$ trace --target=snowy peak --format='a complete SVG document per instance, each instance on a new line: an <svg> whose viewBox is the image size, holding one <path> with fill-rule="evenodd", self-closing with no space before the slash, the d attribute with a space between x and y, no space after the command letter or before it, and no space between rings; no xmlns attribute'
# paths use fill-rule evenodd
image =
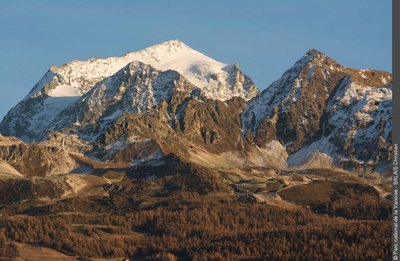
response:
<svg viewBox="0 0 400 261"><path fill-rule="evenodd" d="M206 96L217 99L226 100L236 96L249 100L257 94L258 90L251 80L240 72L240 76L236 75L233 77L228 69L230 65L215 60L191 48L179 40L171 40L134 52L130 52L120 57L98 58L94 58L84 61L75 60L60 66L52 66L49 70L35 86L25 99L39 96L45 94L52 97L73 96L80 96L84 94L99 81L114 74L123 67L129 63L134 61L138 61L148 64L161 71L174 70L178 72L188 79L191 83L203 89ZM247 81L244 83L239 81Z"/></svg>
<svg viewBox="0 0 400 261"><path fill-rule="evenodd" d="M225 66L225 64L216 61L194 50L182 42L178 40L171 40L155 45L151 46L139 51L133 52L129 52L122 57L127 60L140 61L144 63L149 64L161 70L167 68L166 64L170 64L174 61L178 61L185 58L189 60L206 60L210 63L214 63L221 67ZM185 63L184 66L188 66ZM178 68L180 66L175 66Z"/></svg>
<svg viewBox="0 0 400 261"><path fill-rule="evenodd" d="M188 79L194 85L204 89L205 95L211 98L226 100L237 95L247 100L251 98L257 93L257 89L252 81L247 81L244 85L240 82L234 81L230 81L231 75L226 69L229 65L215 60L191 48L179 40L171 40L134 52L130 52L120 57L112 57L103 59L99 58L95 58L84 61L73 61L58 67L52 67L50 71L59 76L63 81L61 82L66 84L82 93L86 93L93 85L103 79L112 75L127 64L134 61L139 61L143 63L148 64L161 71L174 70L178 72Z"/></svg>
<svg viewBox="0 0 400 261"><path fill-rule="evenodd" d="M178 39L173 39L175 40L170 40L151 46L147 47L140 51L132 52L128 52L125 56L133 55L137 55L138 52L146 53L151 54L157 54L155 57L158 55L158 59L162 61L163 57L173 56L177 53L184 51L195 51L187 45L185 43Z"/></svg>
<svg viewBox="0 0 400 261"><path fill-rule="evenodd" d="M179 40L172 40L134 52L131 52L119 57L99 58L94 58L84 61L75 60L60 66L52 66L21 102L11 109L0 125L0 130L7 135L12 135L22 138L25 142L37 139L40 134L46 131L48 124L52 122L60 112L76 102L83 95L92 89L96 84L113 75L129 63L138 62L149 65L161 72L173 70L185 77L191 84L201 89L203 95L208 98L225 101L234 97L238 97L248 100L258 94L258 90L250 78L243 74L237 65L228 65L210 58L199 52L192 49Z"/></svg>
<svg viewBox="0 0 400 261"><path fill-rule="evenodd" d="M192 49L182 42L178 40L172 40L161 44L149 47L139 52L129 53L125 55L126 59L131 60L138 60L151 65L161 71L170 70L174 70L180 73L190 82L203 90L205 97L222 100L227 100L233 97L240 97L248 101L258 93L258 90L252 81L240 71L239 65L229 65L215 60L197 51Z"/></svg>

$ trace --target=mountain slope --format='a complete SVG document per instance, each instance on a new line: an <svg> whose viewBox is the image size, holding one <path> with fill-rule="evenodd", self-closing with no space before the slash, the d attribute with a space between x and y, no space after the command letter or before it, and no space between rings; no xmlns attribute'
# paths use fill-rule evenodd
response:
<svg viewBox="0 0 400 261"><path fill-rule="evenodd" d="M132 164L152 164L166 155L171 154L177 155L183 161L190 162L210 168L231 168L249 166L263 166L273 168L284 168L287 155L283 148L272 143L270 147L261 150L252 144L244 144L241 135L242 131L240 121L240 115L245 105L245 101L240 98L234 98L225 102L209 99L176 91L168 101L162 101L155 109L144 114L127 113L109 125L96 140L97 147L93 151L96 157L106 161L122 162Z"/></svg>
<svg viewBox="0 0 400 261"><path fill-rule="evenodd" d="M244 128L244 134L251 133L254 137L254 141L261 147L272 140L278 139L291 154L297 151L289 160L290 166L296 166L300 164L307 164L308 158L322 165L335 162L343 166L344 162L351 161L367 165L369 161L377 163L381 160L389 161L391 120L390 110L391 104L391 74L384 72L369 70L357 70L343 67L324 54L316 50L310 50L306 55L296 62L294 66L285 72L282 77L249 102L242 115L242 124ZM322 155L314 155L318 150L324 151ZM370 150L380 150L378 154Z"/></svg>
<svg viewBox="0 0 400 261"><path fill-rule="evenodd" d="M189 82L202 89L205 96L216 99L225 100L235 97L241 97L247 100L255 96L259 91L250 79L242 73L237 65L228 65L214 60L192 49L178 40L171 40L136 52L132 52L120 57L100 58L95 58L84 61L73 61L58 67L52 66L23 100L12 109L8 113L0 124L0 132L5 135L16 136L26 141L37 139L60 112L78 100L82 95L86 93L97 83L112 75L131 62L138 61L150 65L160 71L175 70L187 78Z"/></svg>
<svg viewBox="0 0 400 261"><path fill-rule="evenodd" d="M68 173L78 166L74 159L70 157L68 152L61 147L57 146L48 146L44 144L26 144L16 138L10 137L6 137L0 136L0 163L6 170L10 171L9 174L22 175L25 177L42 176L55 175ZM10 166L17 171L16 172L8 167ZM1 164L6 162L8 166Z"/></svg>
<svg viewBox="0 0 400 261"><path fill-rule="evenodd" d="M361 86L356 81L352 81L349 74L337 88L332 96L329 100L321 123L322 133L321 138L314 142L303 147L289 158L289 166L310 165L317 167L313 161L319 161L321 157L328 156L328 160L342 168L362 168L367 170L368 172L374 170L381 172L386 172L389 170L392 157L391 133L392 127L392 85L387 85L374 87L368 86ZM327 161L319 163L322 165Z"/></svg>
<svg viewBox="0 0 400 261"><path fill-rule="evenodd" d="M20 173L14 168L6 162L0 158L0 175L10 175L16 177L21 177L24 176Z"/></svg>

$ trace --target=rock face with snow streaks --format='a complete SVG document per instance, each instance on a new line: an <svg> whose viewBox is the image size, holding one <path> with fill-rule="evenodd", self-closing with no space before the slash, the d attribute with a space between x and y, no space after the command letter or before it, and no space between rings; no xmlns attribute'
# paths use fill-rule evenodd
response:
<svg viewBox="0 0 400 261"><path fill-rule="evenodd" d="M170 70L162 72L157 70L151 66L138 62L132 62L113 75L96 84L93 88L76 102L64 110L60 112L53 122L49 124L49 130L64 131L67 129L75 131L83 130L88 138L95 137L108 126L110 122L120 117L125 113L144 113L153 110L162 101L168 101L172 96L174 92L179 92L196 95L200 95L200 89L193 85L177 72Z"/></svg>
<svg viewBox="0 0 400 261"><path fill-rule="evenodd" d="M390 74L385 72L369 70L357 70L344 67L322 53L313 49L303 57L279 79L248 103L242 115L242 124L244 128L244 133L251 133L257 145L261 147L271 141L276 139L284 145L290 154L289 159L289 166L305 166L311 161L321 161L320 167L324 166L328 161L337 165L350 168L376 166L380 162L389 162L391 155L391 116L392 78Z"/></svg>

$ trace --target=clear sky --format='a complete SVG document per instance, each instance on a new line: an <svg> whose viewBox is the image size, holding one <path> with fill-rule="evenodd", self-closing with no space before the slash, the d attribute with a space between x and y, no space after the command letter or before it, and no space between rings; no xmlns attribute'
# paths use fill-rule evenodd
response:
<svg viewBox="0 0 400 261"><path fill-rule="evenodd" d="M120 55L171 39L179 39L195 49L213 58L226 63L238 63L244 72L253 79L259 88L263 89L275 80L309 49L316 48L330 56L340 63L349 67L368 68L391 71L392 36L391 13L391 0L337 0L333 1L317 0L250 0L246 1L222 0L145 0L128 1L120 0L79 0L57 1L36 0L34 1L0 0L0 120L6 112L25 96L51 65L60 65L71 60Z"/></svg>

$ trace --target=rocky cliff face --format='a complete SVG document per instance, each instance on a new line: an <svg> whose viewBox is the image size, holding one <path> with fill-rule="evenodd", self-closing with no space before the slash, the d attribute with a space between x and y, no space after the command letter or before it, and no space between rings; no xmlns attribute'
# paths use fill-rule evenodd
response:
<svg viewBox="0 0 400 261"><path fill-rule="evenodd" d="M262 151L253 144L245 144L242 139L241 134L240 114L245 104L244 100L237 98L224 102L207 99L196 96L185 96L181 93L175 93L169 101L164 101L152 112L145 114L126 114L113 123L109 129L96 140L103 155L103 160L107 160L112 155L124 153L124 160L131 164L149 160L156 161L166 154L175 154L182 160L213 168L222 167L230 168L244 166L266 166L280 168L285 167L285 152L283 147L270 148ZM117 161L121 159L114 156L110 159Z"/></svg>
<svg viewBox="0 0 400 261"><path fill-rule="evenodd" d="M302 58L296 62L294 66L284 73L282 77L249 102L242 115L242 121L245 133L252 133L255 143L261 147L265 144L276 139L283 144L291 155L289 161L291 166L296 166L304 164L317 152L321 153L319 159L325 158L321 166L325 165L327 158L329 162L343 166L350 162L366 166L373 162L386 161L390 158L391 103L391 75L385 72L369 70L357 70L344 67L317 50L311 50Z"/></svg>
<svg viewBox="0 0 400 261"><path fill-rule="evenodd" d="M392 123L391 113L392 103L392 87L391 83L383 84L376 86L371 86L365 85L349 74L342 81L337 87L332 95L329 99L320 124L321 129L319 137L303 147L291 156L289 161L290 165L297 166L309 162L310 157L314 157L318 154L328 156L333 163L339 167L347 169L364 170L368 172L375 170L381 172L388 172L392 155L391 135ZM382 77L377 72L378 78Z"/></svg>
<svg viewBox="0 0 400 261"><path fill-rule="evenodd" d="M72 171L76 166L76 162L69 155L67 151L57 147L48 146L41 144L26 144L19 140L11 137L0 137L0 158L19 173L25 177L54 175L68 173Z"/></svg>
<svg viewBox="0 0 400 261"><path fill-rule="evenodd" d="M91 140L98 136L112 121L120 117L125 113L132 113L139 114L148 112L152 110L163 100L169 100L174 92L180 92L188 94L193 93L199 95L200 89L193 85L177 72L169 70L164 72L159 71L150 65L146 65L140 62L133 62L124 67L114 75L110 76L94 86L88 93L83 96L75 103L61 112L49 126L50 130L62 131L69 130L75 132L79 132L88 139Z"/></svg>

